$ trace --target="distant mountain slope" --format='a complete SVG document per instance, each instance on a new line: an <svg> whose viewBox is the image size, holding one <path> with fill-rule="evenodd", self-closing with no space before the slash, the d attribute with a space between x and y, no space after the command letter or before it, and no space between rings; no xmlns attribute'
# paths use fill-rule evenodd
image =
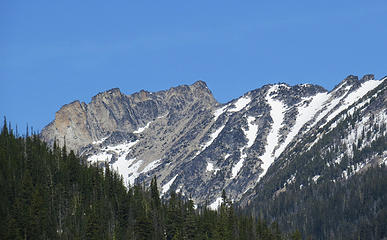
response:
<svg viewBox="0 0 387 240"><path fill-rule="evenodd" d="M223 105L216 102L204 82L199 81L190 86L181 86L164 91L152 93L144 91L130 95L123 94L116 88L95 96L89 104L75 102L65 106L57 112L55 120L42 130L41 137L51 144L56 139L63 143L64 138L68 147L76 150L91 162L109 162L113 169L117 169L123 176L126 182L132 184L136 181L144 181L149 184L152 177L157 175L163 195L173 191L191 196L197 204L209 203L215 209L221 200L221 192L224 188L229 196L235 201L241 200L244 205L264 192L273 195L275 191L286 190L284 183L314 178L318 182L318 175L324 177L321 171L313 171L302 177L300 171L310 162L298 160L301 155L313 151L331 152L329 145L323 146L324 139L346 119L357 117L356 123L352 128L344 127L346 132L341 140L346 147L345 156L338 155L329 163L320 159L311 162L319 162L328 168L335 162L355 158L347 148L354 142L359 140L358 128L376 122L378 126L385 122L385 79L375 80L373 75L366 75L360 80L355 76L349 76L329 92L319 86L308 84L292 86L285 84L267 85L247 93L242 96ZM374 133L372 128L366 127L363 131L370 134L360 147L366 148L386 132ZM362 161L356 161L346 166L358 170L381 157L377 155L363 164L353 165ZM348 169L347 176L351 175Z"/></svg>
<svg viewBox="0 0 387 240"><path fill-rule="evenodd" d="M264 178L252 189L243 196L240 203L248 211L252 211L263 218L278 222L281 229L285 230L299 229L305 238L320 239L383 239L387 237L387 231L385 223L387 219L387 198L386 194L387 172L387 82L385 77L381 82L370 81L364 82L361 86L377 85L368 91L361 91L361 87L349 94L353 96L361 92L362 97L345 107L340 107L334 110L335 115L318 124L316 127L305 133L303 137L289 146L271 167Z"/></svg>
<svg viewBox="0 0 387 240"><path fill-rule="evenodd" d="M333 111L334 116L330 115L326 117L315 127L304 134L302 138L290 145L271 167L267 175L256 188L245 196L246 200L253 198L250 194L258 196L264 192L268 194L272 194L276 191L282 191L286 190L287 186L295 184L300 188L307 185L324 180L337 181L347 178L357 172L361 171L370 166L386 163L387 159L387 145L385 141L387 134L387 81L385 80L377 82L377 86L368 91L347 107L339 107ZM362 90L358 87L358 90L348 94L353 95ZM369 84L369 81L362 84L363 86Z"/></svg>

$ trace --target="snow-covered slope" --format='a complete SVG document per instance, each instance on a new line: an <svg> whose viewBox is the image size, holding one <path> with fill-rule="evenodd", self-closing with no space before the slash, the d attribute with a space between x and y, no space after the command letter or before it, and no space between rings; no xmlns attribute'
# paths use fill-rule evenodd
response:
<svg viewBox="0 0 387 240"><path fill-rule="evenodd" d="M373 165L385 164L387 156L387 77L377 81L367 75L360 81L350 75L351 81L347 79L332 91L328 93L323 93L325 101L319 102L320 108L313 107L313 111L305 111L305 113L312 112L313 117L303 118L300 113L297 118L311 120L303 121L305 125L299 129L309 129L302 134L294 137L295 141L288 145L269 170L268 176L252 189L246 193L242 200L242 204L248 204L252 198L257 201L261 198L275 196L289 188L302 189L305 185L316 184L326 181L342 181L363 170ZM310 106L315 106L312 99ZM314 98L321 98L317 94ZM296 121L295 126L299 126Z"/></svg>

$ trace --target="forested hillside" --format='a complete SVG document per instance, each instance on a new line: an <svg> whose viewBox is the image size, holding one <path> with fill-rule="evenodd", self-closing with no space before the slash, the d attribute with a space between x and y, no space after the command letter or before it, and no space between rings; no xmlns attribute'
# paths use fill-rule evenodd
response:
<svg viewBox="0 0 387 240"><path fill-rule="evenodd" d="M155 177L150 187L142 186L124 187L121 177L107 167L102 169L95 166L89 166L72 152L67 153L66 147L60 148L56 145L51 149L35 135L24 137L16 136L5 121L0 137L0 239L283 239L276 224L267 225L264 221L258 220L248 215L242 215L236 212L232 203L224 196L224 202L216 212L203 207L195 208L193 201L174 194L167 200L160 198ZM296 232L288 237L296 239L300 236Z"/></svg>
<svg viewBox="0 0 387 240"><path fill-rule="evenodd" d="M386 223L387 217L387 170L384 164L381 166L368 169L365 173L353 175L348 181L339 181L337 182L327 181L317 184L312 184L301 189L296 189L294 185L290 186L286 192L280 193L275 197L255 203L253 208L249 208L245 211L251 212L252 211L263 218L278 222L280 228L285 231L299 228L305 239L383 239L387 238L387 227Z"/></svg>

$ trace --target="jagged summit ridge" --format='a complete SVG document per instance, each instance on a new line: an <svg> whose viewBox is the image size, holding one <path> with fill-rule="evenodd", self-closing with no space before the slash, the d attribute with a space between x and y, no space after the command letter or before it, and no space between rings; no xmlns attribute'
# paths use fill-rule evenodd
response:
<svg viewBox="0 0 387 240"><path fill-rule="evenodd" d="M153 93L144 90L130 95L122 94L119 89L113 89L96 95L89 104L81 103L74 103L58 111L56 119L42 131L42 137L48 142L66 137L67 146L77 150L91 162L107 162L124 176L126 183L132 184L138 181L149 182L152 176L157 176L163 194L167 195L171 190L192 197L196 203L209 202L215 207L224 188L233 200L239 200L244 193L252 189L270 174L270 166L279 161L295 147L302 139L321 128L371 91L379 86L384 80L375 80L373 75L366 75L360 80L354 76L350 76L345 79L332 90L328 91L318 85L302 84L291 86L283 83L265 85L225 104L219 104L203 81L198 81L191 85L184 85Z"/></svg>
<svg viewBox="0 0 387 240"><path fill-rule="evenodd" d="M117 88L115 88L96 94L88 104L77 101L63 106L56 114L55 120L42 130L41 137L51 145L56 138L61 145L65 136L69 139L66 142L69 148L78 151L83 147L93 142L103 138L115 131L132 132L141 127L145 126L149 121L165 114L170 111L173 116L177 117L175 113L176 109L182 109L193 103L198 103L200 99L200 105L216 105L217 103L212 94L204 82L199 81L189 86L184 85L153 93L142 90L129 96L124 94Z"/></svg>

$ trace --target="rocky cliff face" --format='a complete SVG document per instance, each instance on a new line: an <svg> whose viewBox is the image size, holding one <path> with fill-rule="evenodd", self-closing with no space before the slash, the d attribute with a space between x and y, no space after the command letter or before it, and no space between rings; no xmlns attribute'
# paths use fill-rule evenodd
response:
<svg viewBox="0 0 387 240"><path fill-rule="evenodd" d="M274 171L268 168L283 162L282 169L289 165L289 161L285 161L300 142L307 138L310 142L304 142L304 147L311 146L316 139L321 139L324 134L316 135L319 130L329 125L344 112L386 80L374 80L373 75L366 75L360 80L354 76L349 76L330 92L319 86L307 84L292 86L285 84L268 85L249 92L241 97L223 105L218 104L204 82L200 81L190 86L181 86L167 90L153 93L144 91L130 95L122 94L117 88L96 95L89 104L74 102L63 107L57 112L55 120L42 130L41 137L51 145L56 138L62 145L65 138L68 147L77 151L91 162L102 163L107 161L112 168L120 172L128 185L140 181L149 182L153 176L157 176L162 194L166 195L173 191L192 197L197 204L208 202L214 209L219 203L223 188L236 202L245 194L243 201L257 195L256 187L267 180ZM385 105L378 108L385 110Z"/></svg>
<svg viewBox="0 0 387 240"><path fill-rule="evenodd" d="M42 138L50 144L56 139L62 145L66 137L66 143L69 148L77 151L91 143L110 136L114 132L132 132L157 118L166 114L170 113L171 120L176 120L180 118L179 114L191 110L192 105L199 105L210 109L217 104L211 93L204 82L199 81L190 86L180 86L169 90L152 93L145 91L141 91L132 95L126 95L120 92L118 88L112 89L94 96L89 104L81 103L78 101L65 105L56 113L55 120L43 129L41 134Z"/></svg>

